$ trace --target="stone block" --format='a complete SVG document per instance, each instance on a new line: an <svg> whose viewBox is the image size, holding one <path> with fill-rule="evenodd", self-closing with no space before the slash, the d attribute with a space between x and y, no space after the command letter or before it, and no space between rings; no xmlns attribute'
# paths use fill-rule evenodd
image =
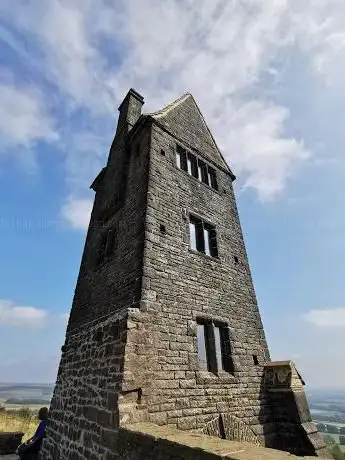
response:
<svg viewBox="0 0 345 460"><path fill-rule="evenodd" d="M24 432L0 432L0 455L13 454L14 454L17 448L20 444L23 436L24 436Z"/></svg>

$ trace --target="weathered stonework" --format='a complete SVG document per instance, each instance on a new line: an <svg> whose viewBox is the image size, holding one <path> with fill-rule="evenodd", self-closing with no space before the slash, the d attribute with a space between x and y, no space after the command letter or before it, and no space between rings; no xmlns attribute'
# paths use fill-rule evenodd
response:
<svg viewBox="0 0 345 460"><path fill-rule="evenodd" d="M0 432L0 455L13 454L16 450L19 445L20 445L22 438L24 434L23 432Z"/></svg>
<svg viewBox="0 0 345 460"><path fill-rule="evenodd" d="M187 95L156 114L141 116L142 97L131 89L121 106L117 132L111 148L107 165L92 184L96 194L49 418L47 438L44 442L41 459L68 460L125 458L120 453L119 427L127 423L145 421L178 429L212 433L228 439L249 440L254 443L298 452L301 437L309 430L301 425L308 421L296 418L299 402L294 398L282 397L269 391L280 386L280 374L272 374L266 365L270 359L250 272L232 185L234 177L217 147L192 96ZM199 369L196 324L200 320L212 319L228 326L234 371L213 373ZM190 249L189 212L216 226L218 257L207 256ZM175 156L177 144L197 156L216 171L218 190L212 188L177 167ZM325 447L316 434L319 444L303 443L303 454L314 454ZM284 383L290 389L291 375ZM282 437L291 443L282 442Z"/></svg>

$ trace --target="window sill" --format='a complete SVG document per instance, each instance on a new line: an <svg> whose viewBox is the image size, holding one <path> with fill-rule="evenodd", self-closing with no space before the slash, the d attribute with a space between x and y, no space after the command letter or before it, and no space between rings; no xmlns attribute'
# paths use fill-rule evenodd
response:
<svg viewBox="0 0 345 460"><path fill-rule="evenodd" d="M218 263L222 262L221 261L219 257L210 256L202 252L190 248L188 249L189 253L191 253L200 256L208 260L213 261Z"/></svg>
<svg viewBox="0 0 345 460"><path fill-rule="evenodd" d="M220 380L223 383L233 383L238 381L238 379L235 371L235 374L230 373L224 371L216 373L211 373L213 372L198 370L200 371L196 371L196 380L198 384L202 384L219 383Z"/></svg>

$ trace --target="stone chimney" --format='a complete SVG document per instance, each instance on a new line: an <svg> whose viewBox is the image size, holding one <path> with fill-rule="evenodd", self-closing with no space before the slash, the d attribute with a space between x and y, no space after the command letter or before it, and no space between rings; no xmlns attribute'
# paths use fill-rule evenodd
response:
<svg viewBox="0 0 345 460"><path fill-rule="evenodd" d="M136 122L139 118L141 114L142 107L144 103L144 98L137 92L133 89L130 89L118 109L120 113L119 116L116 133L116 137L121 134L126 135L132 128Z"/></svg>

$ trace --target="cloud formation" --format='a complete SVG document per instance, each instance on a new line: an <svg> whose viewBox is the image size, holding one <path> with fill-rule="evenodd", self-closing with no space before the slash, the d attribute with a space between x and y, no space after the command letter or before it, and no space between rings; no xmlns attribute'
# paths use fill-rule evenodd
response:
<svg viewBox="0 0 345 460"><path fill-rule="evenodd" d="M45 324L48 314L46 310L40 309L34 307L28 306L20 306L8 300L0 299L0 325L17 326L23 326L36 328L37 327L41 327Z"/></svg>
<svg viewBox="0 0 345 460"><path fill-rule="evenodd" d="M339 307L340 308L326 309L318 309L320 310L315 309L311 310L303 315L305 320L317 327L324 328L345 328L345 308Z"/></svg>
<svg viewBox="0 0 345 460"><path fill-rule="evenodd" d="M10 300L6 299L0 299L0 325L5 326L16 327L39 328L47 325L51 322L56 322L56 319L62 323L66 323L69 317L69 313L57 315L53 315L47 310L29 306L21 306Z"/></svg>
<svg viewBox="0 0 345 460"><path fill-rule="evenodd" d="M163 3L158 0L139 1L87 0L19 1L15 8L11 0L2 0L0 13L8 27L4 40L22 56L26 56L32 68L42 69L50 91L57 94L61 111L57 116L60 128L61 148L65 154L68 185L72 194L85 189L104 162L114 129L117 107L130 85L136 88L146 97L148 111L157 109L188 91L195 96L219 144L232 168L239 177L243 186L252 189L264 200L273 198L283 191L290 177L311 159L313 149L289 129L289 119L295 115L273 96L277 82L281 79L285 63L280 58L282 51L287 61L292 52L301 56L314 75L329 84L337 80L339 62L345 62L345 17L342 0L308 0L302 1L273 0L269 2L247 1L202 0L198 2L171 0ZM15 35L24 32L30 36L31 53L27 53ZM43 132L38 132L35 123L33 133L46 139L53 139L50 125L42 125ZM95 141L87 149L87 138ZM25 130L22 137L30 135Z"/></svg>
<svg viewBox="0 0 345 460"><path fill-rule="evenodd" d="M54 129L54 124L52 119L48 112L44 102L44 96L41 91L36 88L28 86L21 87L9 82L0 83L0 98L1 102L0 109L0 154L5 153L7 148L18 146L31 147L40 141L52 142L57 140L58 136Z"/></svg>
<svg viewBox="0 0 345 460"><path fill-rule="evenodd" d="M89 224L92 207L93 203L90 199L79 199L69 198L67 202L63 206L61 212L61 217L73 228L79 230L87 230Z"/></svg>

